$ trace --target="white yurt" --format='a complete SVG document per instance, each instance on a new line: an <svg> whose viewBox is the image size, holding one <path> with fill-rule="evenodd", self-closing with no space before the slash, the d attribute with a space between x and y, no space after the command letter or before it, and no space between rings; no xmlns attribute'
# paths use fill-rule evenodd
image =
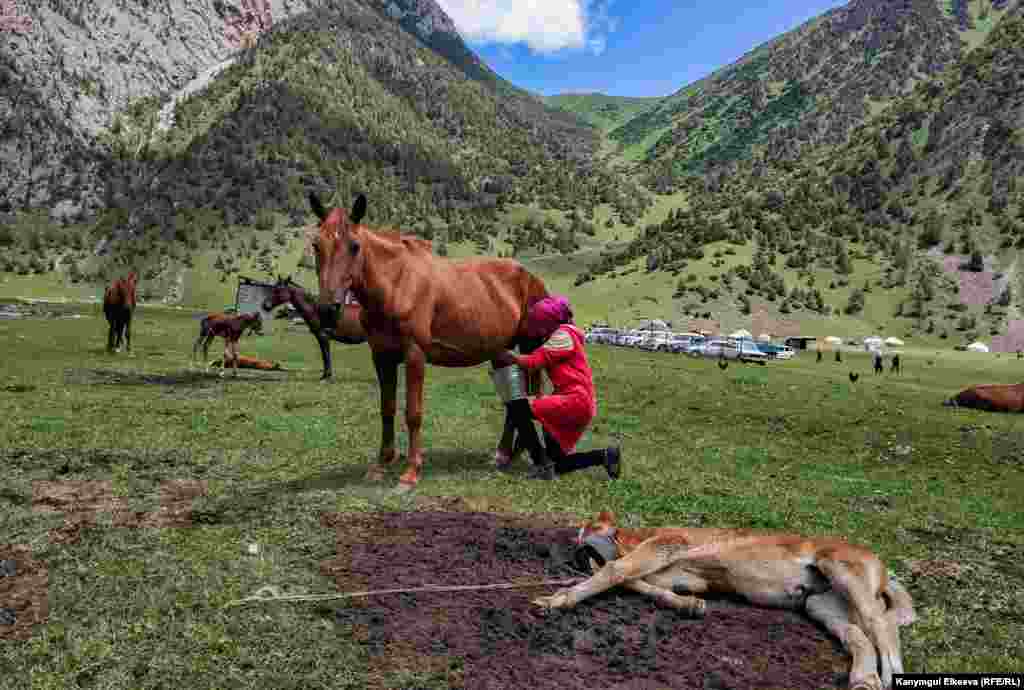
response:
<svg viewBox="0 0 1024 690"><path fill-rule="evenodd" d="M758 336L758 340L761 342L770 342L771 340L771 335L766 333L763 333Z"/></svg>
<svg viewBox="0 0 1024 690"><path fill-rule="evenodd" d="M886 345L895 346L903 346L905 342L895 337L889 337L884 340Z"/></svg>
<svg viewBox="0 0 1024 690"><path fill-rule="evenodd" d="M983 343L979 342L974 342L967 347L967 350L974 352L981 352L986 353L990 352L989 347Z"/></svg>
<svg viewBox="0 0 1024 690"><path fill-rule="evenodd" d="M825 343L832 344L842 344L842 339L836 336L827 336L824 340Z"/></svg>

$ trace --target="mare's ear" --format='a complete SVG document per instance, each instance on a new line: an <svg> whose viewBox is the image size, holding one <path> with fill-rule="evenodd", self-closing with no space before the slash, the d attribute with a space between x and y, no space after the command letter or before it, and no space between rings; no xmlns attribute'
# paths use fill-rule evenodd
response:
<svg viewBox="0 0 1024 690"><path fill-rule="evenodd" d="M309 192L309 199L311 207L316 216L322 221L327 217L327 213L321 202L315 192Z"/></svg>
<svg viewBox="0 0 1024 690"><path fill-rule="evenodd" d="M350 221L354 224L358 224L365 215L367 208L367 200L364 194L360 194L355 201L350 216Z"/></svg>

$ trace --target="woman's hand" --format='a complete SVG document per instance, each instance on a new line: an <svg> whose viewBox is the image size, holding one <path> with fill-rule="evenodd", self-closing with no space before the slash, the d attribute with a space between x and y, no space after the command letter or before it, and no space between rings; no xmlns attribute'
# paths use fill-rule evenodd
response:
<svg viewBox="0 0 1024 690"><path fill-rule="evenodd" d="M518 364L517 355L510 351L503 351L494 357L494 362L498 368L502 368Z"/></svg>

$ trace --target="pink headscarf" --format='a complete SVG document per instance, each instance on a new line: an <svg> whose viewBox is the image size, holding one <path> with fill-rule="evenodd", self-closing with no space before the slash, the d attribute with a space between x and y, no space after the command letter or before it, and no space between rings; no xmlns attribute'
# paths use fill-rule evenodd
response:
<svg viewBox="0 0 1024 690"><path fill-rule="evenodd" d="M572 323L573 315L568 299L560 295L553 295L542 299L532 305L528 313L528 331L532 337L547 337L557 329L562 323Z"/></svg>

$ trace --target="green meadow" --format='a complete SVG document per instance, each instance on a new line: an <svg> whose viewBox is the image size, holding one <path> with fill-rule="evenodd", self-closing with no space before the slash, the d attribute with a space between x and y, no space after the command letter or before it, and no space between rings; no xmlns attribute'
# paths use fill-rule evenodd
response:
<svg viewBox="0 0 1024 690"><path fill-rule="evenodd" d="M920 620L902 632L906 667L913 671L1024 671L1024 646L1020 634L1024 596L1024 429L1020 417L945 408L940 401L971 383L1015 380L1022 365L1013 357L906 351L903 376L873 376L866 354L847 352L842 365L807 354L761 367L734 364L724 371L704 360L595 345L588 349L599 392L599 414L580 447L623 444L624 476L614 483L596 469L543 483L497 474L490 465L503 414L485 369L427 369L424 432L426 461L420 485L411 497L390 494L401 467L394 467L385 487L364 483L363 475L379 444L378 389L366 346L334 346L335 381L321 384L319 350L306 329L275 320L271 334L243 338L241 352L281 362L284 372L242 371L237 379L187 369L197 322L192 311L141 305L135 316L132 355L105 353L106 326L97 304L52 306L52 316L0 321L0 345L5 353L0 428L4 481L0 489L0 543L26 544L49 569L49 618L28 641L0 641L0 687L37 688L280 687L363 688L369 663L364 647L333 632L330 616L311 604L290 603L223 609L223 605L271 584L287 593L331 593L334 584L317 570L334 552L334 534L317 522L321 512L413 509L421 497L462 497L524 513L543 512L583 517L608 508L641 524L758 527L842 535L875 548L913 593ZM194 525L186 528L124 529L100 522L72 545L54 543L47 534L62 524L62 515L32 509L36 483L102 479L137 511L158 507L161 482L175 479L207 481L208 493L193 502ZM424 674L416 687L446 687L444 679ZM386 687L408 687L409 676L395 676Z"/></svg>

